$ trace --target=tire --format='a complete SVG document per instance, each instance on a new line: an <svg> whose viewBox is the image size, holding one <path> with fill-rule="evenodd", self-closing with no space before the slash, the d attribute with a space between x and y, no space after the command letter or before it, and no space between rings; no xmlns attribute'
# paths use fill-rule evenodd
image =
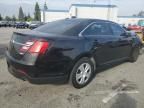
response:
<svg viewBox="0 0 144 108"><path fill-rule="evenodd" d="M134 47L136 48L133 48L130 58L130 62L132 62L132 63L137 61L138 58L140 53L140 48L138 47Z"/></svg>
<svg viewBox="0 0 144 108"><path fill-rule="evenodd" d="M85 57L83 58L82 58L77 62L76 63L73 68L70 75L70 81L69 79L70 84L72 84L75 88L79 89L84 87L90 83L93 78L94 74L94 65L93 63L89 58ZM82 72L81 70L84 69L85 71ZM86 67L87 67L87 71L86 72ZM83 77L80 77L81 76Z"/></svg>

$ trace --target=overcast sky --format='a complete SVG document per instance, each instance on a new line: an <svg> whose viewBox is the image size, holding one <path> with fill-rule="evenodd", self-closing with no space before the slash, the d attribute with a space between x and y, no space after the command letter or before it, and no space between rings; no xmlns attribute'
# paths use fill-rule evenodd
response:
<svg viewBox="0 0 144 108"><path fill-rule="evenodd" d="M21 4L25 13L29 13L28 12L32 14L34 11L34 6L36 1L38 1L41 7L43 7L44 2L46 1L48 6L48 8L53 9L68 9L70 5L70 4L75 3L82 3L80 4L87 3L95 3L92 1L96 1L95 4L107 4L111 1L111 4L117 5L119 9L119 12L118 12L120 16L121 16L125 15L124 16L136 14L140 11L143 10L144 12L144 0L5 0L0 0L0 12L3 16L10 15L10 16L15 14L16 16L18 13L18 8Z"/></svg>

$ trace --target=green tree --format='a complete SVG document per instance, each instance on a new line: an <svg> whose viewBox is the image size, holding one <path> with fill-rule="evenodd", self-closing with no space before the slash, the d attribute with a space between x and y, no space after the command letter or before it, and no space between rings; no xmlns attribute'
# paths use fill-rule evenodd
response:
<svg viewBox="0 0 144 108"><path fill-rule="evenodd" d="M133 16L137 16L142 17L144 16L144 11L140 11L138 14L134 14Z"/></svg>
<svg viewBox="0 0 144 108"><path fill-rule="evenodd" d="M30 14L31 13L28 13L27 20L29 22L33 20L33 19Z"/></svg>
<svg viewBox="0 0 144 108"><path fill-rule="evenodd" d="M27 17L30 18L31 18L31 16L29 12Z"/></svg>
<svg viewBox="0 0 144 108"><path fill-rule="evenodd" d="M138 16L144 16L144 11L140 11L138 14Z"/></svg>
<svg viewBox="0 0 144 108"><path fill-rule="evenodd" d="M41 15L39 5L37 1L35 7L34 19L38 21L40 21L41 17Z"/></svg>
<svg viewBox="0 0 144 108"><path fill-rule="evenodd" d="M3 19L0 13L0 21L4 20Z"/></svg>
<svg viewBox="0 0 144 108"><path fill-rule="evenodd" d="M45 2L44 6L44 10L47 10L48 8L46 2Z"/></svg>
<svg viewBox="0 0 144 108"><path fill-rule="evenodd" d="M24 15L24 21L27 21L28 17L27 15Z"/></svg>
<svg viewBox="0 0 144 108"><path fill-rule="evenodd" d="M17 20L15 16L16 15L13 15L12 20L12 21L16 21Z"/></svg>
<svg viewBox="0 0 144 108"><path fill-rule="evenodd" d="M20 21L24 21L24 15L22 7L20 5L19 12L19 19Z"/></svg>
<svg viewBox="0 0 144 108"><path fill-rule="evenodd" d="M11 21L11 18L8 16L6 16L5 19L7 21Z"/></svg>
<svg viewBox="0 0 144 108"><path fill-rule="evenodd" d="M29 22L35 20L32 18L28 18L27 21Z"/></svg>

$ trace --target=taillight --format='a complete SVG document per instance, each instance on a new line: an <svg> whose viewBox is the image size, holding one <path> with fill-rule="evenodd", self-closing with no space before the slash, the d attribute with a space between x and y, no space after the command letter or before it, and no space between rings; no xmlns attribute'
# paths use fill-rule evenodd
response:
<svg viewBox="0 0 144 108"><path fill-rule="evenodd" d="M36 41L29 41L24 44L21 48L20 50L20 54L23 54L27 52L32 53L44 54L46 51L49 45L50 44L46 41L38 40L34 40Z"/></svg>
<svg viewBox="0 0 144 108"><path fill-rule="evenodd" d="M35 45L31 45L33 46L27 51L30 53L35 53L44 54L46 51L49 45L49 43L47 42L41 41L37 41L33 44Z"/></svg>
<svg viewBox="0 0 144 108"><path fill-rule="evenodd" d="M34 41L28 41L23 45L22 46L19 51L20 51L20 54L23 54L28 51L30 47L34 44Z"/></svg>

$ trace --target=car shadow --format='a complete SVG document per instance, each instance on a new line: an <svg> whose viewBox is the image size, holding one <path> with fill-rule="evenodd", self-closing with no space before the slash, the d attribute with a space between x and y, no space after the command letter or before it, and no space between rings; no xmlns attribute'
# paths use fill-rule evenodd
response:
<svg viewBox="0 0 144 108"><path fill-rule="evenodd" d="M126 94L122 94L118 95L117 99L115 101L112 105L111 108L137 108L137 101L128 95Z"/></svg>

